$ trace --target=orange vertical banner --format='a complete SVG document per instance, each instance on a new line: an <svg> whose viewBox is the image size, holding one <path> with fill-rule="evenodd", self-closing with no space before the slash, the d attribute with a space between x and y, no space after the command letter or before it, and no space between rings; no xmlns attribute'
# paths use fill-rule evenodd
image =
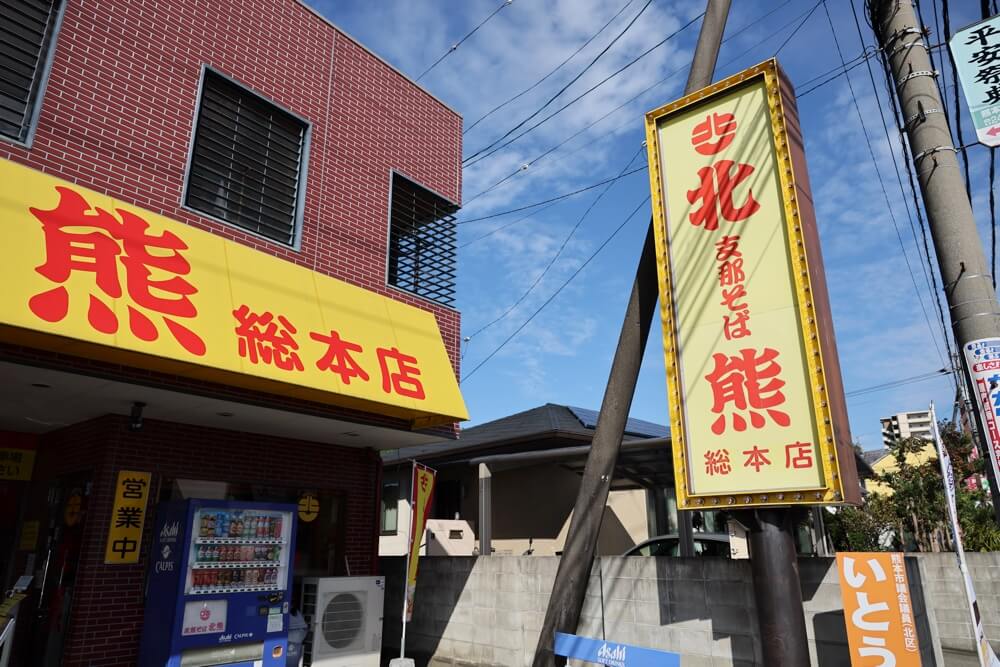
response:
<svg viewBox="0 0 1000 667"><path fill-rule="evenodd" d="M413 606L416 585L421 542L425 527L432 503L436 477L436 471L425 466L414 463L411 488L411 524L407 567L406 610L405 617L407 622L412 620Z"/></svg>
<svg viewBox="0 0 1000 667"><path fill-rule="evenodd" d="M904 560L902 553L837 553L837 560L852 667L875 667L892 663L898 667L921 667L919 647Z"/></svg>

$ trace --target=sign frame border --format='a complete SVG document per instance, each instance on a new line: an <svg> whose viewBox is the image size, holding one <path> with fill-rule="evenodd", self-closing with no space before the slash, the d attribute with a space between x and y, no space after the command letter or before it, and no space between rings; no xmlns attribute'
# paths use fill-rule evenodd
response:
<svg viewBox="0 0 1000 667"><path fill-rule="evenodd" d="M744 507L860 503L860 491L853 459L847 472L841 464L846 453L838 450L851 450L839 364L832 335L832 323L811 201L808 205L808 220L795 189L803 187L803 195L809 197L808 180L803 159L792 152L787 118L798 128L794 96L781 74L776 60L772 58L645 114L645 125L663 332L676 494L679 509L719 509ZM666 119L731 93L738 88L756 85L763 81L769 110L771 138L778 174L787 247L800 251L790 253L800 337L805 351L810 384L810 405L817 427L816 457L822 468L822 486L807 488L794 488L772 492L743 492L698 494L690 492L686 436L670 258L666 245L667 216L657 127ZM847 436L846 448L835 433L839 422ZM830 328L830 338L822 334L821 323ZM813 290L814 283L822 288L820 294Z"/></svg>

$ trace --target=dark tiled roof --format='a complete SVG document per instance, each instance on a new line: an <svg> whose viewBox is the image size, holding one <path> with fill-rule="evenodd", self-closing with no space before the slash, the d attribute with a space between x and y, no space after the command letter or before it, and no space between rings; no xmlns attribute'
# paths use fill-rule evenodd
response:
<svg viewBox="0 0 1000 667"><path fill-rule="evenodd" d="M449 440L383 453L383 461L388 464L411 459L422 460L495 446L508 442L522 441L535 437L539 439L550 438L560 435L572 437L577 436L588 439L593 437L597 411L558 405L549 403L544 405L463 430L458 440ZM668 434L666 427L639 420L630 419L626 428L625 440L663 436Z"/></svg>
<svg viewBox="0 0 1000 667"><path fill-rule="evenodd" d="M669 427L662 425L638 419L630 418L626 422L625 434L641 437L665 437L669 436ZM596 429L596 425L598 416L598 411L570 406L566 408L575 415L580 421L582 425L589 429Z"/></svg>

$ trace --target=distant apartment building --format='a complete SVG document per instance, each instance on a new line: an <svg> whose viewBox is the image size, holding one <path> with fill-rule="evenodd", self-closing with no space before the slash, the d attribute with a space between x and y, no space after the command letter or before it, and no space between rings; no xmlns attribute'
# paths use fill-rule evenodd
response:
<svg viewBox="0 0 1000 667"><path fill-rule="evenodd" d="M919 411L902 412L880 419L882 430L883 446L888 447L896 440L914 437L918 437L928 440L932 440L931 427L931 416L928 410Z"/></svg>

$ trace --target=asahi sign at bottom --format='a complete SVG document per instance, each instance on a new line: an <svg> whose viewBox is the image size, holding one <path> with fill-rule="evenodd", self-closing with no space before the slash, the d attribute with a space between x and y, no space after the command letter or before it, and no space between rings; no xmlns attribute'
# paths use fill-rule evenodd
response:
<svg viewBox="0 0 1000 667"><path fill-rule="evenodd" d="M989 462L992 467L996 479L1000 479L1000 420L1000 338L986 338L966 343L963 350L966 364L974 394L972 398L980 418L984 439L987 444Z"/></svg>

